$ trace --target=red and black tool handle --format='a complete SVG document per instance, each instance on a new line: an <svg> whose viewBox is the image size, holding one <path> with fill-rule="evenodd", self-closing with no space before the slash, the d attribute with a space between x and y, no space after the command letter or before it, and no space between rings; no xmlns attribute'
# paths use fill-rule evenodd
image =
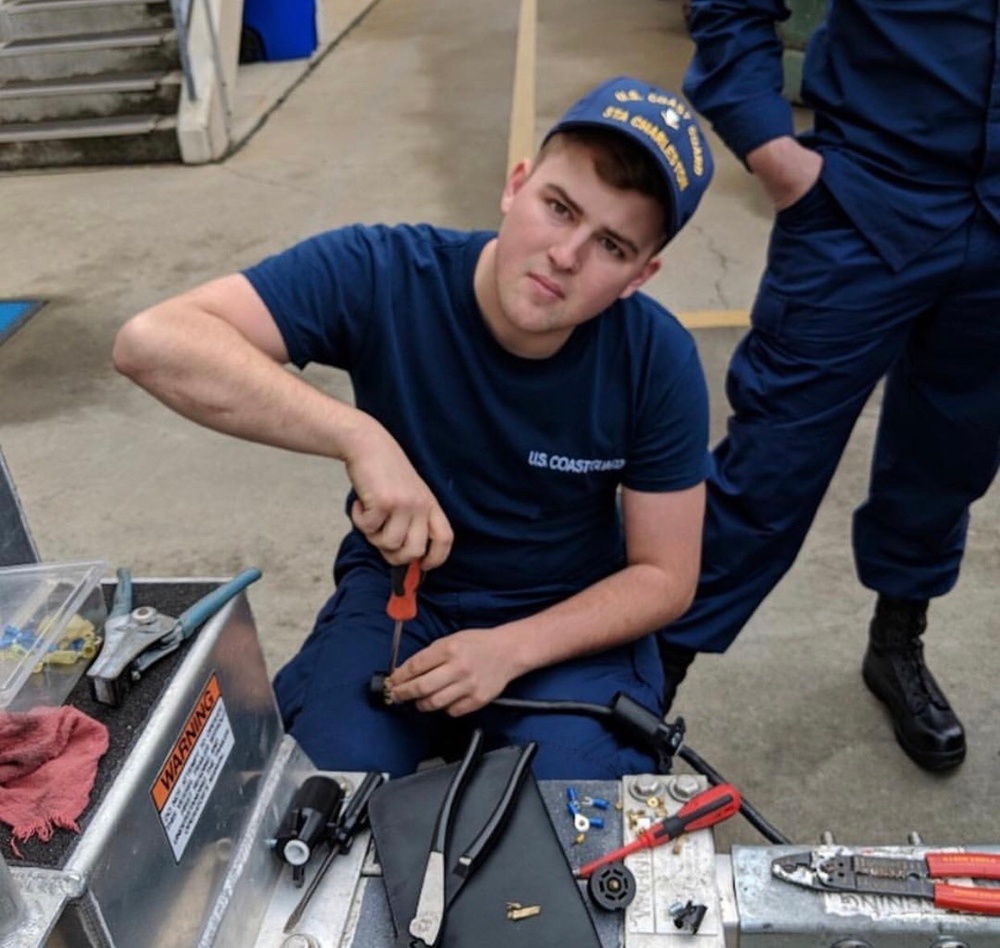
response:
<svg viewBox="0 0 1000 948"><path fill-rule="evenodd" d="M416 593L422 579L421 561L414 560L407 564L394 565L391 569L391 577L392 589L386 610L389 617L396 621L409 621L417 616L417 606Z"/></svg>
<svg viewBox="0 0 1000 948"><path fill-rule="evenodd" d="M739 792L730 784L723 783L705 790L691 799L675 814L659 821L637 836L635 840L581 867L576 876L586 878L598 868L611 862L622 860L625 856L644 848L653 848L675 838L684 832L689 832L715 825L729 818L739 811L742 802Z"/></svg>

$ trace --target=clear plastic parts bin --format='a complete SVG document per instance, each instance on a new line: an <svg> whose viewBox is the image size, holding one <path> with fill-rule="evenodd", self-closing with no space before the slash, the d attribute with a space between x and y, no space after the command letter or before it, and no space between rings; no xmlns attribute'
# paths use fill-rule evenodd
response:
<svg viewBox="0 0 1000 948"><path fill-rule="evenodd" d="M59 705L63 703L100 648L107 610L100 583L105 567L102 561L51 564L43 563L0 569L0 709L21 712L40 705Z"/></svg>

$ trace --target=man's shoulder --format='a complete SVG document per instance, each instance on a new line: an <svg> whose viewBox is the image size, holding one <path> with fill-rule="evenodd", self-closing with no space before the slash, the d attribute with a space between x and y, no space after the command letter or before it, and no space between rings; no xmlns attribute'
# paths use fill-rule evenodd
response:
<svg viewBox="0 0 1000 948"><path fill-rule="evenodd" d="M308 239L319 248L330 247L346 248L352 246L366 249L375 256L382 254L407 255L418 259L463 252L471 246L481 246L492 236L486 232L461 230L436 226L428 223L374 224L356 223L335 228L319 233Z"/></svg>
<svg viewBox="0 0 1000 948"><path fill-rule="evenodd" d="M684 359L695 350L695 341L692 335L669 309L650 296L640 291L625 299L619 300L605 316L604 323L632 341L644 346L655 345Z"/></svg>

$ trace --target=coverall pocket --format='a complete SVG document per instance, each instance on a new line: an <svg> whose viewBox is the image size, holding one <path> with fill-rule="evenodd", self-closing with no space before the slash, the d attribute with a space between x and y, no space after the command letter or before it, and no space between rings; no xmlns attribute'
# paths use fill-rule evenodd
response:
<svg viewBox="0 0 1000 948"><path fill-rule="evenodd" d="M790 230L804 227L811 228L816 226L819 220L836 213L837 205L820 177L807 192L793 204L777 213L775 219L777 225Z"/></svg>

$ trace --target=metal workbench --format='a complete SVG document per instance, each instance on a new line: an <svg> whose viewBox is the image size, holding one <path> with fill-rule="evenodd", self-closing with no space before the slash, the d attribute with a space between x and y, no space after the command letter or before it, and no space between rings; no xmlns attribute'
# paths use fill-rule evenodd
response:
<svg viewBox="0 0 1000 948"><path fill-rule="evenodd" d="M60 830L49 844L31 843L11 869L29 910L21 931L0 948L387 948L395 941L377 860L364 838L334 864L294 934L286 937L280 930L301 893L269 846L298 786L315 771L297 744L282 731L248 599L241 592L173 656L149 670L118 710L95 704L82 683L69 700L108 725L112 739L78 835ZM731 854L716 854L711 830L701 830L665 846L632 854L626 862L637 880L637 896L623 913L598 910L579 886L604 948L670 948L674 946L774 948L1000 948L1000 919L944 912L914 899L820 895L773 879L769 863L790 847L736 847ZM606 825L579 842L566 807L566 783L542 782L540 789L569 865L576 867L628 839L657 814L650 801L672 813L705 779L680 773L672 777L638 775L613 783L576 783L578 795L602 796L622 806L605 811ZM216 585L216 580L135 580L135 601L175 615ZM697 936L677 930L670 908L690 899L707 907ZM361 774L335 774L346 785L355 785ZM920 855L920 847L901 847L893 852Z"/></svg>

